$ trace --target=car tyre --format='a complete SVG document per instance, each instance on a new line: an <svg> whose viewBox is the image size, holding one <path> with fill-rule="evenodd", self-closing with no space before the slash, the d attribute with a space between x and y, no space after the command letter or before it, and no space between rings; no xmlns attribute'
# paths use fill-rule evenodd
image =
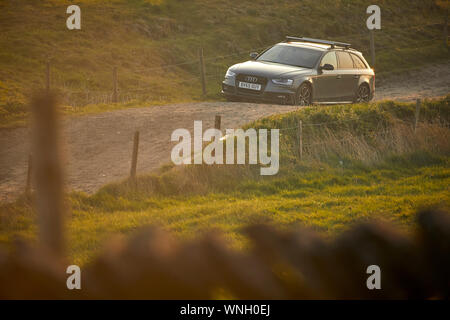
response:
<svg viewBox="0 0 450 320"><path fill-rule="evenodd" d="M311 105L312 101L312 88L310 84L306 83L302 83L298 89L295 96L295 102L294 100L295 105L303 106L307 106Z"/></svg>
<svg viewBox="0 0 450 320"><path fill-rule="evenodd" d="M366 103L370 101L370 90L369 86L365 83L362 83L358 88L354 101L354 103Z"/></svg>

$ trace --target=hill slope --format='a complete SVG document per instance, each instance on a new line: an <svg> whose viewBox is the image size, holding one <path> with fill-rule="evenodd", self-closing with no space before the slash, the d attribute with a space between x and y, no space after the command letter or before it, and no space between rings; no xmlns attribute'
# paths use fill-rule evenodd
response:
<svg viewBox="0 0 450 320"><path fill-rule="evenodd" d="M380 4L382 11L382 30L375 32L377 81L388 73L416 67L429 62L448 58L448 52L443 44L442 35L443 9L430 0L363 1L307 0L300 1L270 0L261 1L179 0L117 0L111 1L81 0L76 3L81 7L82 30L69 31L66 27L66 8L72 1L41 0L0 1L0 116L2 120L22 116L26 111L26 98L31 91L44 85L47 58L51 61L51 86L63 92L66 104L75 106L111 102L113 82L112 78L113 68L118 66L119 101L137 100L158 103L202 99L199 77L198 50L204 48L209 99L218 99L220 81L228 65L248 58L248 52L261 49L282 40L288 34L347 41L368 55L369 39L365 25L367 5Z"/></svg>

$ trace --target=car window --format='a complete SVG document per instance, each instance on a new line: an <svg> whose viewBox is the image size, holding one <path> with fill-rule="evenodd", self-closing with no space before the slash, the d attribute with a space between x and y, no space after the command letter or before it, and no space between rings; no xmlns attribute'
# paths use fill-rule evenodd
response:
<svg viewBox="0 0 450 320"><path fill-rule="evenodd" d="M353 57L354 64L357 69L366 69L366 67L364 63L357 55L353 54L351 54L352 59Z"/></svg>
<svg viewBox="0 0 450 320"><path fill-rule="evenodd" d="M324 66L325 64L329 64L333 66L335 70L336 68L337 70L337 60L335 52L330 52L326 54L322 59L320 66Z"/></svg>
<svg viewBox="0 0 450 320"><path fill-rule="evenodd" d="M321 51L311 49L292 46L282 45L276 45L269 49L260 55L257 59L257 61L264 61L284 64L296 66L309 68L313 68L316 64L321 55Z"/></svg>
<svg viewBox="0 0 450 320"><path fill-rule="evenodd" d="M353 61L351 58L349 53L345 52L338 51L337 54L339 61L339 68L342 69L353 69Z"/></svg>

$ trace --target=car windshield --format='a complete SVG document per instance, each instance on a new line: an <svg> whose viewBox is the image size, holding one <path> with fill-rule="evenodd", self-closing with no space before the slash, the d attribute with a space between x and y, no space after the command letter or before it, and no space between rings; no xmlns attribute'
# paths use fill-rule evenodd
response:
<svg viewBox="0 0 450 320"><path fill-rule="evenodd" d="M283 45L275 45L262 54L257 58L257 61L262 61L271 62L295 66L309 68L313 68L321 55L321 52L317 50L299 47Z"/></svg>

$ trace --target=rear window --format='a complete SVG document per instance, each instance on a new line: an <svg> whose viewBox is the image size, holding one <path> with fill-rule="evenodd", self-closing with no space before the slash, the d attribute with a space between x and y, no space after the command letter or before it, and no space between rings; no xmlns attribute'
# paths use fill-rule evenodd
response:
<svg viewBox="0 0 450 320"><path fill-rule="evenodd" d="M339 69L353 69L353 61L349 53L340 51L338 51L337 54L339 61Z"/></svg>
<svg viewBox="0 0 450 320"><path fill-rule="evenodd" d="M291 65L301 67L309 68L313 68L316 64L321 55L321 51L311 49L292 46L280 45L276 45L260 55L257 59L259 61L264 61L277 63Z"/></svg>
<svg viewBox="0 0 450 320"><path fill-rule="evenodd" d="M351 58L352 57L354 62L355 68L360 69L366 69L366 66L362 60L357 55L353 54L351 54Z"/></svg>

